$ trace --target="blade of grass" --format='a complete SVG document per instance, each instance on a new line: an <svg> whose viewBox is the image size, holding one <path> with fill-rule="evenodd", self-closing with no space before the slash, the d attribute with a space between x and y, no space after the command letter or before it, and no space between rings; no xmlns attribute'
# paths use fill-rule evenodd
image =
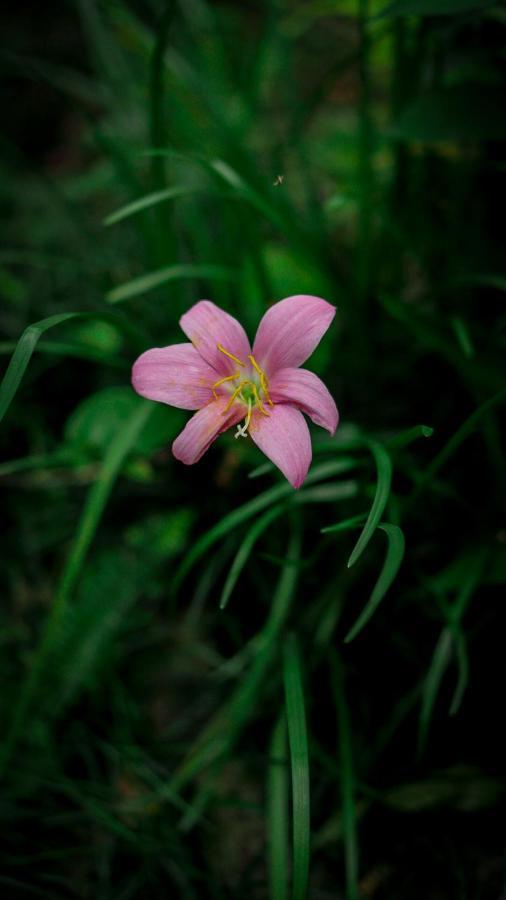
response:
<svg viewBox="0 0 506 900"><path fill-rule="evenodd" d="M280 500L295 497L296 493L289 483L285 482L274 486L228 514L198 539L185 557L173 578L172 589L174 593L178 590L182 582L196 562L200 558L220 539L249 519ZM343 473L355 468L356 462L351 456L335 461L326 462L314 467L309 473L305 482L305 486L329 477ZM304 492L303 487L299 493Z"/></svg>
<svg viewBox="0 0 506 900"><path fill-rule="evenodd" d="M389 454L383 446L374 440L368 442L376 464L377 477L375 497L363 530L351 554L347 564L349 569L357 561L365 549L379 524L390 494L392 471L392 466Z"/></svg>
<svg viewBox="0 0 506 900"><path fill-rule="evenodd" d="M292 780L293 852L292 900L304 900L307 896L310 855L310 797L309 760L302 669L298 643L295 635L290 632L284 647L283 669L288 735Z"/></svg>
<svg viewBox="0 0 506 900"><path fill-rule="evenodd" d="M135 215L140 212L166 201L182 196L186 196L194 194L198 192L197 188L182 185L152 192L120 208L106 217L103 222L104 226L109 227Z"/></svg>
<svg viewBox="0 0 506 900"><path fill-rule="evenodd" d="M69 312L48 317L27 327L19 339L0 386L0 422L8 409L18 389L31 357L39 339L44 332L53 327L68 321L79 319L90 319L97 318L109 321L113 320L116 325L123 327L119 320L109 314L98 314L82 312Z"/></svg>
<svg viewBox="0 0 506 900"><path fill-rule="evenodd" d="M481 575L488 560L490 552L488 547L479 547L469 554L462 555L461 561L461 586L453 604L444 608L447 622L443 628L435 647L430 665L424 680L418 732L418 756L422 755L426 746L431 719L443 677L455 653L458 669L457 683L450 707L450 714L455 714L461 703L468 679L468 662L464 636L461 626L461 622L468 605L479 583Z"/></svg>
<svg viewBox="0 0 506 900"><path fill-rule="evenodd" d="M411 503L415 500L423 489L435 476L457 450L465 439L476 430L482 418L492 409L503 404L506 400L506 388L495 394L482 404L469 416L427 467L418 482L411 498Z"/></svg>
<svg viewBox="0 0 506 900"><path fill-rule="evenodd" d="M89 492L77 530L73 545L64 568L53 604L47 618L44 629L29 672L20 691L0 754L0 775L3 773L18 740L38 687L44 664L58 630L60 621L67 608L69 597L78 577L115 481L128 454L153 411L152 405L141 401L107 451L100 474Z"/></svg>
<svg viewBox="0 0 506 900"><path fill-rule="evenodd" d="M404 556L405 548L405 539L402 531L398 526L388 523L381 523L378 527L386 533L388 542L386 557L378 579L367 603L355 623L344 638L347 644L354 639L362 630L372 616L396 577Z"/></svg>
<svg viewBox="0 0 506 900"><path fill-rule="evenodd" d="M219 604L219 607L222 611L227 606L228 602L242 571L247 562L256 542L261 535L277 517L285 511L285 507L281 506L275 506L269 510L255 521L242 540L236 555L231 566L224 585Z"/></svg>
<svg viewBox="0 0 506 900"><path fill-rule="evenodd" d="M113 289L106 294L105 298L108 303L120 303L146 293L164 284L181 279L197 279L231 281L236 278L236 274L232 269L221 266L209 264L178 264L162 268L135 278Z"/></svg>
<svg viewBox="0 0 506 900"><path fill-rule="evenodd" d="M342 813L342 826L345 851L346 886L346 900L356 900L359 894L358 881L358 846L356 828L355 784L351 733L348 706L346 699L344 687L344 675L341 660L335 650L331 649L329 659L331 670L331 682L337 714Z"/></svg>
<svg viewBox="0 0 506 900"><path fill-rule="evenodd" d="M287 900L288 890L288 792L286 730L286 722L284 714L278 721L273 731L270 744L267 789L266 817L267 823L267 859L270 900Z"/></svg>
<svg viewBox="0 0 506 900"><path fill-rule="evenodd" d="M274 593L271 610L263 628L253 639L256 655L250 668L228 700L204 729L192 748L172 777L170 784L171 791L181 791L196 775L208 766L218 761L231 750L242 730L253 714L259 693L264 685L266 675L277 652L277 639L287 617L297 584L299 569L287 563L282 570ZM301 542L300 523L294 518L292 531L288 544L286 556L290 559L299 554Z"/></svg>
<svg viewBox="0 0 506 900"><path fill-rule="evenodd" d="M435 430L429 426L419 425L411 428L393 437L386 442L389 449L394 449L404 448L420 437L428 438L432 436Z"/></svg>

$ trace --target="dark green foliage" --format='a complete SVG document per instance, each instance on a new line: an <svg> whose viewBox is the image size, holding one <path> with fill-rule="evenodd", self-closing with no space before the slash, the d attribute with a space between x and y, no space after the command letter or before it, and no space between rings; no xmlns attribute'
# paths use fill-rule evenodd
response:
<svg viewBox="0 0 506 900"><path fill-rule="evenodd" d="M0 201L7 226L0 255L3 379L0 384L2 520L2 696L0 885L4 898L184 900L331 900L498 900L505 881L502 831L506 778L499 701L504 680L506 314L503 208L506 200L505 61L506 17L502 3L440 0L233 3L75 0L7 13ZM188 414L138 398L129 386L131 363L147 348L182 341L178 318L195 301L207 296L242 320L251 336L268 303L294 293L320 294L339 307L335 323L307 366L322 376L338 401L342 422L334 439L313 428L314 461L304 486L296 493L250 442L223 435L196 468L183 468L169 449Z"/></svg>

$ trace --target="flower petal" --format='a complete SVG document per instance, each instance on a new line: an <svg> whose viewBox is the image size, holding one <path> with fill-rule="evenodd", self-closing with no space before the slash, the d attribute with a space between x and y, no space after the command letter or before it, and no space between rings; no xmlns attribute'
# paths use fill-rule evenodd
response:
<svg viewBox="0 0 506 900"><path fill-rule="evenodd" d="M180 326L204 360L220 373L226 375L238 370L238 364L218 349L218 344L246 365L248 365L248 356L251 352L250 344L244 329L236 319L208 300L202 300L190 308L180 319Z"/></svg>
<svg viewBox="0 0 506 900"><path fill-rule="evenodd" d="M312 419L314 423L324 428L333 434L337 428L338 420L338 411L333 398L323 382L312 372L305 369L295 368L284 368L275 372L269 383L269 394L274 403L293 403Z"/></svg>
<svg viewBox="0 0 506 900"><path fill-rule="evenodd" d="M186 343L160 348L154 348L146 351L135 362L132 371L132 384L136 392L144 397L184 409L199 409L213 399L212 386L216 381L216 371L206 363L191 344Z"/></svg>
<svg viewBox="0 0 506 900"><path fill-rule="evenodd" d="M295 489L301 486L306 476L312 457L311 441L308 427L303 416L293 405L278 404L269 409L269 416L262 415L258 410L254 411L249 428L249 432L253 440L265 454L282 472Z"/></svg>
<svg viewBox="0 0 506 900"><path fill-rule="evenodd" d="M220 398L208 404L193 415L172 445L172 452L177 459L188 465L196 464L220 433L224 431L244 418L246 413L246 407L242 404L235 402L229 412L224 412L229 401L227 397Z"/></svg>
<svg viewBox="0 0 506 900"><path fill-rule="evenodd" d="M277 303L266 312L259 325L253 348L253 355L263 369L270 375L280 368L300 366L313 352L331 323L336 311L334 306L321 298L305 295L295 295L287 298Z"/></svg>

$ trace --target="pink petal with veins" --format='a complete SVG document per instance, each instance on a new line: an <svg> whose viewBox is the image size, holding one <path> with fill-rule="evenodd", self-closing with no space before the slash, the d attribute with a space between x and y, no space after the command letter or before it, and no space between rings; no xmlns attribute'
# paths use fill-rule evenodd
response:
<svg viewBox="0 0 506 900"><path fill-rule="evenodd" d="M321 298L305 295L296 295L278 302L267 311L260 322L253 347L253 355L269 377L277 370L283 368L300 366L313 352L331 323L336 312L335 307Z"/></svg>
<svg viewBox="0 0 506 900"><path fill-rule="evenodd" d="M293 406L281 404L269 408L268 417L255 410L248 430L252 439L264 453L282 472L295 489L300 487L306 477L312 457L311 443L309 430L303 415Z"/></svg>
<svg viewBox="0 0 506 900"><path fill-rule="evenodd" d="M276 371L269 383L269 394L274 403L291 403L295 405L311 418L314 423L324 428L333 434L337 428L338 420L338 411L334 400L323 382L311 371L298 368L285 368Z"/></svg>
<svg viewBox="0 0 506 900"><path fill-rule="evenodd" d="M241 403L236 402L228 412L225 411L228 403L228 397L220 398L207 405L194 414L172 445L172 451L176 459L190 466L200 459L220 433L224 431L244 418L246 413L246 407Z"/></svg>
<svg viewBox="0 0 506 900"><path fill-rule="evenodd" d="M249 340L243 328L237 320L210 301L202 300L190 308L180 319L180 326L193 345L204 360L223 376L230 374L241 368L218 349L218 344L248 366L248 356L251 352Z"/></svg>
<svg viewBox="0 0 506 900"><path fill-rule="evenodd" d="M198 409L213 400L212 385L217 381L217 372L206 363L191 344L185 343L161 348L154 348L146 351L135 362L132 371L132 384L137 393L144 397L183 409Z"/></svg>

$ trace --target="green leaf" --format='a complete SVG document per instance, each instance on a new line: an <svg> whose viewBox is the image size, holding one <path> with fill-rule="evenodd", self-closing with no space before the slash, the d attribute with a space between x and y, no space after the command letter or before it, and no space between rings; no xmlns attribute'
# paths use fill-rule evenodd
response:
<svg viewBox="0 0 506 900"><path fill-rule="evenodd" d="M264 515L258 518L251 527L241 541L239 548L230 568L222 593L219 605L220 609L224 610L228 602L243 569L246 564L256 542L261 535L278 516L283 513L285 507L279 506L275 506L267 511Z"/></svg>
<svg viewBox="0 0 506 900"><path fill-rule="evenodd" d="M66 321L77 318L81 318L87 314L81 313L62 313L50 317L28 326L19 340L6 372L0 386L0 422L5 414L16 393L35 347L40 337L45 331Z"/></svg>
<svg viewBox="0 0 506 900"><path fill-rule="evenodd" d="M288 893L288 873L289 869L288 852L288 787L287 764L286 727L285 715L282 715L274 728L269 749L269 770L268 768L266 813L267 825L267 859L270 900L286 900Z"/></svg>
<svg viewBox="0 0 506 900"><path fill-rule="evenodd" d="M180 264L166 267L146 274L131 280L108 292L105 298L111 304L125 301L146 293L166 283L183 279L200 279L213 281L233 281L236 277L236 273L231 269L223 266L202 264Z"/></svg>
<svg viewBox="0 0 506 900"><path fill-rule="evenodd" d="M237 509L228 514L198 539L191 550L186 555L180 567L176 572L172 584L175 593L182 582L199 558L219 540L246 521L282 499L298 497L304 493L304 487L297 494L289 483L284 482L269 489ZM309 473L305 482L306 486L337 474L341 474L356 466L356 461L350 457L344 457L337 461L326 462L314 467Z"/></svg>
<svg viewBox="0 0 506 900"><path fill-rule="evenodd" d="M292 896L293 900L305 900L307 894L310 854L310 796L309 759L301 660L296 636L291 632L286 641L284 647L284 663L283 670L285 693L286 711L292 779L293 850Z"/></svg>
<svg viewBox="0 0 506 900"><path fill-rule="evenodd" d="M386 557L380 574L367 604L354 624L345 637L345 642L349 642L356 637L370 619L393 582L397 574L403 559L405 548L405 539L402 531L398 526L387 523L381 523L378 527L386 533L388 542Z"/></svg>
<svg viewBox="0 0 506 900"><path fill-rule="evenodd" d="M259 694L265 683L266 676L276 655L278 647L277 642L279 634L287 618L295 592L298 578L298 569L286 562L281 572L273 595L272 606L265 625L252 641L255 651L251 667L243 677L229 699L216 714L203 731L180 766L174 774L169 786L172 791L180 791L201 771L224 756L234 745L240 733L252 716ZM286 555L288 560L297 557L300 553L300 529L296 523L289 540Z"/></svg>
<svg viewBox="0 0 506 900"><path fill-rule="evenodd" d="M337 713L338 735L342 813L342 824L345 852L346 884L346 900L356 900L359 894L358 881L358 845L356 827L355 782L353 763L353 754L350 721L344 686L344 676L342 662L335 650L331 649L329 658L331 669L331 684Z"/></svg>
<svg viewBox="0 0 506 900"><path fill-rule="evenodd" d="M178 186L161 190L150 193L122 207L109 215L104 221L104 226L110 226L117 223L138 213L161 203L181 196L185 196L195 194L198 189L194 187Z"/></svg>
<svg viewBox="0 0 506 900"><path fill-rule="evenodd" d="M403 141L418 141L428 143L506 140L506 118L504 114L504 95L502 89L494 86L478 84L461 84L428 92L413 100L403 111L390 128L391 135L396 139Z"/></svg>
<svg viewBox="0 0 506 900"><path fill-rule="evenodd" d="M392 466L389 454L383 446L375 441L368 442L376 464L377 473L376 492L365 526L351 554L347 564L349 569L359 559L377 528L380 521L390 494L392 471Z"/></svg>

